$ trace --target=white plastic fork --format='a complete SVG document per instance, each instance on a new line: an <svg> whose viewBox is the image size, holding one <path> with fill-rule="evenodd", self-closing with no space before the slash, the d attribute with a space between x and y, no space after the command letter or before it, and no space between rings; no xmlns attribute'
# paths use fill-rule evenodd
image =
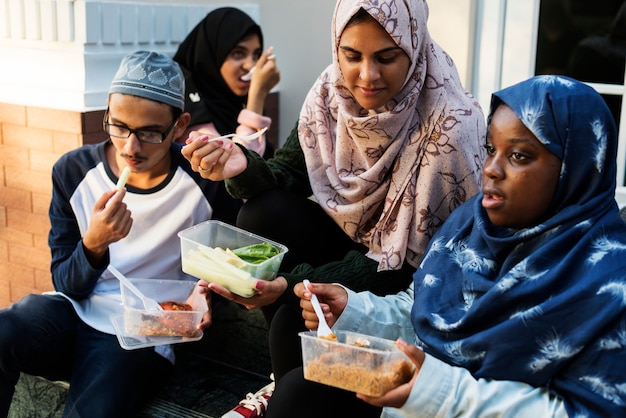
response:
<svg viewBox="0 0 626 418"><path fill-rule="evenodd" d="M235 134L230 134L217 137L208 139L210 143L211 142L222 139L229 138L237 136L240 139L245 141L255 139L259 137L265 133L267 131L268 127L266 127L250 135L243 136Z"/></svg>
<svg viewBox="0 0 626 418"><path fill-rule="evenodd" d="M313 306L315 312L318 317L319 325L318 324L317 335L319 337L327 337L333 333L326 321L321 307L318 299L316 295L311 292L311 302ZM310 283L308 279L304 279L303 283L306 289L310 291L309 287Z"/></svg>

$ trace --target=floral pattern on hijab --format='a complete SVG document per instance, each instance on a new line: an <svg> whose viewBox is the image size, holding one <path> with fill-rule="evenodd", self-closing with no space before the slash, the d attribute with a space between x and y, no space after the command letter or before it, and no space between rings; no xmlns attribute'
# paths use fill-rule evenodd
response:
<svg viewBox="0 0 626 418"><path fill-rule="evenodd" d="M546 221L521 229L494 227L481 204L482 194L476 196L455 211L429 244L429 249L414 277L416 298L412 313L412 319L419 341L427 352L445 361L469 369L476 378L520 381L543 387L564 400L570 417L624 417L626 405L626 223L620 218L615 200L617 135L613 118L602 98L591 87L569 78L556 76L538 76L493 94L489 119L499 104L504 103L513 109L521 121L551 152L563 161L559 181Z"/></svg>
<svg viewBox="0 0 626 418"><path fill-rule="evenodd" d="M301 111L298 131L301 145L304 152L314 196L321 206L352 239L369 247L368 257L379 261L379 270L399 269L406 260L414 266L418 265L428 241L454 208L479 191L480 169L484 154L482 143L485 133L484 116L478 104L462 86L454 62L431 38L427 29L428 8L423 0L338 0L333 18L333 63L320 76L308 94ZM338 62L337 50L342 32L351 18L362 8L373 17L408 55L411 63L404 85L395 98L382 109L370 112L359 105L345 85Z"/></svg>
<svg viewBox="0 0 626 418"><path fill-rule="evenodd" d="M186 89L185 111L190 112L191 116L190 126L201 124L213 123L218 132L235 132L238 125L237 120L239 114L246 104L247 97L237 96L229 87L220 72L221 67L231 51L241 39L253 33L258 34L262 50L263 44L263 39L260 27L245 12L233 7L223 7L212 11L191 31L180 45L173 59L180 64L185 75Z"/></svg>

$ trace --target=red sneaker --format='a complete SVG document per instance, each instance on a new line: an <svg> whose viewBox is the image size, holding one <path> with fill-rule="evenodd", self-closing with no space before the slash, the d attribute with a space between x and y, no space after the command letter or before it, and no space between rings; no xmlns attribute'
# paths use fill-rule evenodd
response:
<svg viewBox="0 0 626 418"><path fill-rule="evenodd" d="M275 384L272 373L271 377L273 381L255 393L248 393L245 399L241 400L238 405L226 413L220 418L256 418L263 417L267 408L268 402L274 390Z"/></svg>

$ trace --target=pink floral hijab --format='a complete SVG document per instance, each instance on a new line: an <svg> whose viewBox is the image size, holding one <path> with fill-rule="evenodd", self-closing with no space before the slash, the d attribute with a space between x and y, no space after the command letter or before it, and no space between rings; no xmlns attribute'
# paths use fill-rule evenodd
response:
<svg viewBox="0 0 626 418"><path fill-rule="evenodd" d="M424 0L338 0L333 19L333 62L320 76L308 94L300 114L299 137L306 161L314 196L321 206L352 239L369 246L368 256L379 262L379 270L399 269L405 260L414 266L418 266L428 241L454 208L479 191L484 140L486 130L484 116L477 102L462 86L454 62L430 37L427 27L428 7ZM351 17L362 8L368 12L409 56L411 63L404 85L398 94L382 109L368 110L360 106L346 87L339 65L337 53L341 35Z"/></svg>

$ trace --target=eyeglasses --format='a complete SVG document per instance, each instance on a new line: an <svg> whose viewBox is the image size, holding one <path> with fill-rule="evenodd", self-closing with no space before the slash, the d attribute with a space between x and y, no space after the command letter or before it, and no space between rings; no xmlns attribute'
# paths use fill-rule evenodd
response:
<svg viewBox="0 0 626 418"><path fill-rule="evenodd" d="M167 129L163 132L146 129L132 129L128 127L108 123L108 118L109 110L108 107L104 114L103 123L103 128L106 133L112 137L119 138L129 138L131 134L134 134L140 142L152 144L160 144L166 139L178 120L178 117L174 119Z"/></svg>

